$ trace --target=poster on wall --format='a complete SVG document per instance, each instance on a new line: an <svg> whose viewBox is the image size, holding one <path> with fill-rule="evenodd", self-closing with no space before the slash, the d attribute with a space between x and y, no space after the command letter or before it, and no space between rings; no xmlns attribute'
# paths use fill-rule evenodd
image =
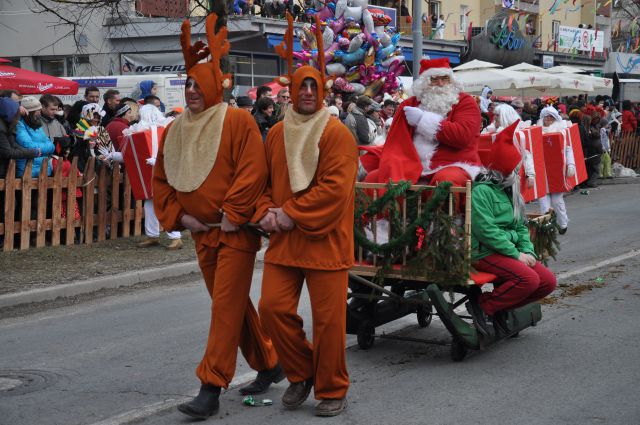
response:
<svg viewBox="0 0 640 425"><path fill-rule="evenodd" d="M585 51L590 52L594 51L599 53L603 52L604 40L604 33L600 31L574 27L560 26L558 36L558 48L563 49L575 49L579 51Z"/></svg>
<svg viewBox="0 0 640 425"><path fill-rule="evenodd" d="M173 74L186 72L183 56L181 52L170 52L158 54L121 54L121 71L123 75L128 74L164 74L168 73Z"/></svg>

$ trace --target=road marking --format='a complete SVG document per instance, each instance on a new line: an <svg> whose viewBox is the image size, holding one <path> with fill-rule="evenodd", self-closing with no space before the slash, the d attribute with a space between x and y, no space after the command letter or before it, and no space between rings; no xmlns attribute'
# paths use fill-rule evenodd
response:
<svg viewBox="0 0 640 425"><path fill-rule="evenodd" d="M169 399L140 407L111 417L90 425L122 425L154 415L167 410L172 409L178 405L191 399L197 395L198 391L195 391L189 396L176 399ZM231 391L255 379L256 372L252 371L235 377L226 391Z"/></svg>
<svg viewBox="0 0 640 425"><path fill-rule="evenodd" d="M197 395L197 391L190 396L178 399L169 399L137 408L117 415L95 423L90 425L124 425L153 415L174 408L179 404L189 400ZM558 280L564 279L587 272L640 255L640 250L634 249L627 253L601 261L593 265L562 273L557 275ZM384 333L392 333L405 328L416 321L411 317L406 316L385 326ZM240 387L255 379L256 371L251 371L236 377L232 382L227 391ZM356 338L354 335L348 335L347 340L347 348L351 348L357 345ZM462 313L467 310L463 306L459 306L455 312ZM434 315L433 319L438 321L438 317Z"/></svg>
<svg viewBox="0 0 640 425"><path fill-rule="evenodd" d="M557 280L566 279L570 277L588 272L599 268L631 258L635 257L640 255L640 250L634 249L629 252L621 255L604 260L593 265L580 268L575 270L557 274Z"/></svg>

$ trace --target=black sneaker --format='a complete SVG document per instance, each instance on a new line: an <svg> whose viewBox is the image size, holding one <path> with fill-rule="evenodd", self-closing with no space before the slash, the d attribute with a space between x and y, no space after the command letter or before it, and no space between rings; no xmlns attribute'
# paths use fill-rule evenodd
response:
<svg viewBox="0 0 640 425"><path fill-rule="evenodd" d="M205 419L217 413L219 409L219 403L220 387L217 387L207 384L201 386L199 394L194 399L189 402L180 404L177 407L179 411L191 417L198 419Z"/></svg>
<svg viewBox="0 0 640 425"><path fill-rule="evenodd" d="M564 227L566 228L560 228L558 231L558 232L560 235L564 235L567 232L568 228L569 227Z"/></svg>
<svg viewBox="0 0 640 425"><path fill-rule="evenodd" d="M267 391L271 384L280 382L286 377L280 365L276 364L275 368L259 372L256 378L253 382L238 391L243 395L254 395L261 394Z"/></svg>

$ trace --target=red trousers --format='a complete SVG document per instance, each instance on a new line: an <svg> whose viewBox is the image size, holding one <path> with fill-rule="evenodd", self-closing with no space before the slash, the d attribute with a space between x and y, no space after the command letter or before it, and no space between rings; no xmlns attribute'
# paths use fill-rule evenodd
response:
<svg viewBox="0 0 640 425"><path fill-rule="evenodd" d="M255 258L255 253L242 251L221 244L216 248L200 245L196 247L199 264L212 302L211 323L205 353L202 360L196 370L196 374L202 383L227 388L235 373L238 347L253 370L261 371L273 368L277 363L277 355L270 340L263 331L258 315L249 297Z"/></svg>
<svg viewBox="0 0 640 425"><path fill-rule="evenodd" d="M513 309L520 307L543 298L552 292L556 287L556 276L538 261L533 268L516 259L499 254L492 254L480 260L475 266L477 270L494 274L498 276L498 283L492 292L480 294L479 304L485 313L491 316L497 311Z"/></svg>
<svg viewBox="0 0 640 425"><path fill-rule="evenodd" d="M348 276L348 270L331 271L303 269L265 263L261 298L259 304L259 311L266 331L271 337L276 348L281 365L289 381L294 383L313 378L315 399L340 399L345 397L349 386L349 378L346 366L346 307ZM313 345L308 341L304 332L302 319L297 313L302 286L306 279L312 312Z"/></svg>

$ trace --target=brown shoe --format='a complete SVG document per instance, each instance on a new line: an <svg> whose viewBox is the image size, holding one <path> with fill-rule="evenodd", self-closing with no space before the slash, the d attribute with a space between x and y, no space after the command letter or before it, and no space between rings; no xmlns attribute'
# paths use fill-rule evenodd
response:
<svg viewBox="0 0 640 425"><path fill-rule="evenodd" d="M294 409L300 406L308 397L312 387L313 387L313 379L307 379L309 380L294 383L290 383L289 387L285 391L283 395L282 400L283 406L287 409Z"/></svg>
<svg viewBox="0 0 640 425"><path fill-rule="evenodd" d="M166 248L168 250L178 250L182 248L183 246L183 241L182 243L181 239L172 239L170 243Z"/></svg>
<svg viewBox="0 0 640 425"><path fill-rule="evenodd" d="M147 237L146 239L136 245L139 248L145 248L153 246L159 245L159 238L155 237Z"/></svg>
<svg viewBox="0 0 640 425"><path fill-rule="evenodd" d="M330 417L339 415L342 411L346 409L347 405L347 401L346 397L342 399L325 399L315 406L315 415L323 417Z"/></svg>

